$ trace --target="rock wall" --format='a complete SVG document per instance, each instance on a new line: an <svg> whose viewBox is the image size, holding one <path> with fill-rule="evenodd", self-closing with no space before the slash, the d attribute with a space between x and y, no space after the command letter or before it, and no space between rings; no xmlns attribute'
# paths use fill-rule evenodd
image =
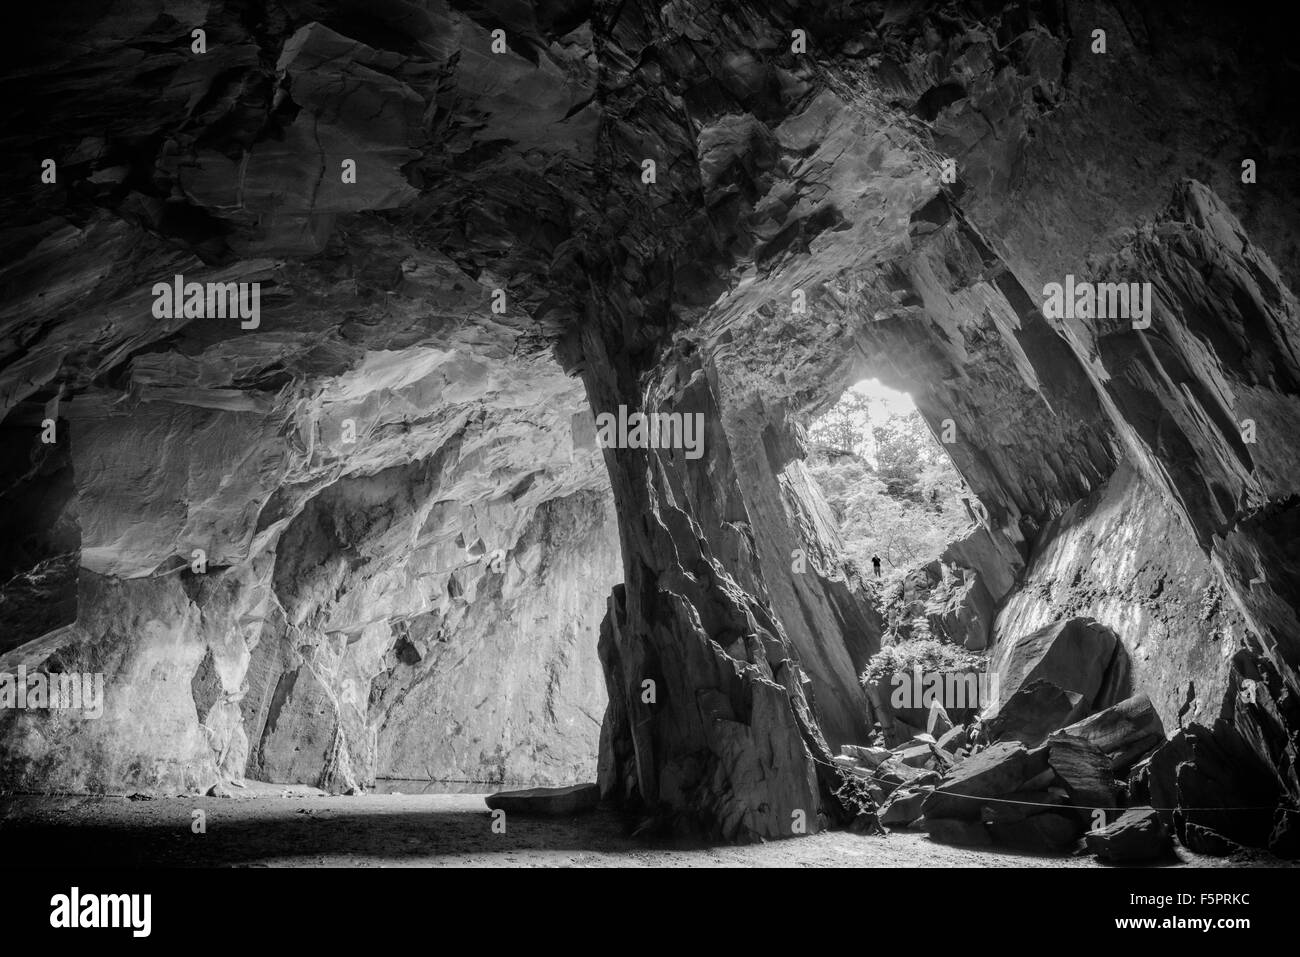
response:
<svg viewBox="0 0 1300 957"><path fill-rule="evenodd" d="M104 714L92 720L73 713L5 710L0 720L7 743L2 776L7 787L118 791L207 789L216 783L252 777L346 790L387 773L555 783L594 774L603 691L596 652L596 609L619 574L607 490L592 450L575 449L568 435L576 385L551 366L439 350L365 353L355 369L272 395L261 410L203 408L219 390L220 375L187 387L184 400L154 398L123 414L98 406L68 410L82 568L74 592L76 621L4 655L2 670L50 668L103 674ZM220 362L220 346L174 374ZM299 348L302 340L280 340L279 349ZM356 440L343 440L349 418Z"/></svg>
<svg viewBox="0 0 1300 957"><path fill-rule="evenodd" d="M371 784L376 777L559 784L594 775L604 691L596 653L598 617L592 611L617 574L616 547L605 496L586 491L542 504L517 530L510 507L490 506L468 516L444 506L438 519L446 529L470 529L502 548L499 555L454 539L438 542L441 531L426 524L420 533L433 541L400 557L395 550L376 560L343 559L348 567L337 571L329 566L354 548L368 552L374 545L351 540L345 548L334 538L346 527L363 534L377 527L354 513L360 492L355 485L313 501L282 539L274 582L288 625L277 639L264 638L253 653L243 705L244 727L252 744L248 773L262 780L314 783L340 775L339 785ZM335 629L340 609L304 596L317 591L321 577L329 579L328 594L360 593L348 611L363 607L379 620ZM382 562L408 563L421 571L402 574ZM384 499L401 486L388 484ZM314 581L303 569L319 570Z"/></svg>
<svg viewBox="0 0 1300 957"><path fill-rule="evenodd" d="M1195 545L1180 514L1130 466L1122 466L1099 491L1071 507L1045 529L1031 556L1020 587L1002 604L993 630L997 641L1015 640L1053 622L1076 617L1092 618L1111 629L1125 645L1132 669L1132 686L1148 694L1165 727L1171 730L1193 721L1210 725L1220 714L1228 688L1233 656L1245 643L1248 626L1229 598L1208 556Z"/></svg>
<svg viewBox="0 0 1300 957"><path fill-rule="evenodd" d="M397 661L385 677L372 685L372 717L378 711L376 771L378 776L500 781L557 786L596 778L600 726L607 701L596 647L604 597L621 574L617 536L607 495L585 492L541 506L513 549L509 573L493 578L449 634L418 639L413 631L393 649Z"/></svg>

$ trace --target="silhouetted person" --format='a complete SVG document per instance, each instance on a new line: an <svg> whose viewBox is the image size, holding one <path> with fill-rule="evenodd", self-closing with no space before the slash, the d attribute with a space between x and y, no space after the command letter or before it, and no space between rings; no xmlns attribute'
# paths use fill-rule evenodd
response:
<svg viewBox="0 0 1300 957"><path fill-rule="evenodd" d="M872 563L875 577L880 578L881 576L881 559L877 556L873 556Z"/></svg>

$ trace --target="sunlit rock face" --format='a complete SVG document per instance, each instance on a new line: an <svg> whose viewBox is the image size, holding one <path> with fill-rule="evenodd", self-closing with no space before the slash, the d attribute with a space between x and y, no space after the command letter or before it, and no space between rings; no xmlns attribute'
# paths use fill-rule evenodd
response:
<svg viewBox="0 0 1300 957"><path fill-rule="evenodd" d="M1249 632L1243 617L1229 599L1208 557L1196 546L1179 517L1139 475L1125 465L1095 494L1071 507L1046 530L1042 547L1035 551L1020 588L1002 605L994 630L1002 636L1023 635L1063 618L1091 617L1110 628L1125 645L1132 671L1132 686L1147 692L1167 728L1194 721L1212 725L1225 698L1233 655L1242 648Z"/></svg>
<svg viewBox="0 0 1300 957"><path fill-rule="evenodd" d="M994 645L1064 617L1093 617L1117 634L1166 722L1229 718L1294 797L1300 578L1292 545L1300 471L1295 468L1297 179L1261 146L1296 133L1266 109L1291 86L1267 26L1196 6L1098 3L897 9L870 5L291 3L250 13L209 5L32 8L31 41L3 78L3 202L0 392L6 450L0 664L105 673L103 716L8 711L0 717L5 782L33 788L199 790L246 775L347 790L382 776L452 776L557 783L590 775L597 750L602 794L670 829L743 840L813 831L840 818L831 750L866 734L868 712L855 676L878 645L881 624L841 560L825 509L802 469L800 423L865 376L909 392L985 510L987 540L957 558L983 578ZM1042 289L1069 276L1151 282L1152 326L1045 316ZM704 450L596 448L578 424L619 408L703 415ZM157 310L153 287L184 281L260 284L255 323ZM1241 158L1254 154L1259 181L1240 182ZM1091 52L1092 30L1107 31L1107 53ZM56 159L57 181L40 182L44 157Z"/></svg>
<svg viewBox="0 0 1300 957"><path fill-rule="evenodd" d="M373 773L380 777L557 785L595 778L600 724L605 706L603 681L595 646L605 596L619 576L619 551L608 496L601 490L552 500L539 508L511 546L502 570L479 577L454 576L446 582L449 596L469 580L466 592L448 600L450 614L412 616L384 662L384 670L370 681L370 711L375 730Z"/></svg>
<svg viewBox="0 0 1300 957"><path fill-rule="evenodd" d="M16 743L6 754L6 769L22 787L183 789L243 778L310 783L341 791L391 775L546 783L594 775L603 692L595 647L600 607L620 571L606 483L592 451L574 450L567 430L581 394L554 366L475 359L428 349L418 355L375 353L360 360L364 376L348 376L299 408L299 432L277 435L256 415L146 402L135 413L84 419L81 505L85 519L77 622L10 653L5 662L56 660L66 669L104 672L106 713L97 720L6 711ZM195 573L191 545L206 553L207 571ZM341 439L348 418L359 422L354 443ZM501 399L501 375L513 383L511 399Z"/></svg>

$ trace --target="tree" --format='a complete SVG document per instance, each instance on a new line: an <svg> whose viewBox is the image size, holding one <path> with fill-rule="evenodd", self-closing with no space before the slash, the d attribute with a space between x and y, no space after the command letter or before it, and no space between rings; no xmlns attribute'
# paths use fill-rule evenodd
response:
<svg viewBox="0 0 1300 957"><path fill-rule="evenodd" d="M861 567L869 567L872 554L881 556L886 578L903 574L911 568L937 557L949 543L966 535L971 523L961 503L961 477L918 413L892 415L874 428L879 467L876 471L855 454L827 454L814 451L807 464L838 521L847 556ZM839 422L844 435L850 435L854 423ZM819 443L823 448L832 444L823 438ZM816 430L816 434L827 435L828 431Z"/></svg>
<svg viewBox="0 0 1300 957"><path fill-rule="evenodd" d="M812 423L808 431L809 438L815 443L843 453L862 454L871 427L870 404L866 397L851 388L832 409Z"/></svg>
<svg viewBox="0 0 1300 957"><path fill-rule="evenodd" d="M895 494L915 497L923 469L933 461L935 442L919 412L913 411L905 415L893 414L874 428L877 449L878 475Z"/></svg>

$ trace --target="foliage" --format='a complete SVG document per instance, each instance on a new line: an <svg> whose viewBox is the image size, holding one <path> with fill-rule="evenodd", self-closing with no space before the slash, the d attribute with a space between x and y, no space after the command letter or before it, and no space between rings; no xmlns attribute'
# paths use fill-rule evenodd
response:
<svg viewBox="0 0 1300 957"><path fill-rule="evenodd" d="M905 641L886 646L869 660L859 680L864 686L900 673L907 674L917 667L925 674L935 673L942 674L969 671L983 671L987 663L986 656L975 654L958 645L931 639Z"/></svg>
<svg viewBox="0 0 1300 957"><path fill-rule="evenodd" d="M869 399L860 393L849 389L832 409L811 424L808 431L809 440L816 445L838 452L861 455L865 452L865 445L870 439L865 433L869 417Z"/></svg>
<svg viewBox="0 0 1300 957"><path fill-rule="evenodd" d="M963 536L973 522L962 500L964 483L918 413L914 411L906 415L893 415L875 427L863 416L850 424L859 433L871 427L874 431L878 469L856 455L837 454L837 450L815 447L807 465L838 521L847 556L864 569L870 569L873 555L880 555L887 577L899 576L909 568L937 557L948 543ZM861 434L843 435L837 440L857 449L868 442ZM811 438L824 433L815 427L809 433ZM834 429L844 430L842 422Z"/></svg>

